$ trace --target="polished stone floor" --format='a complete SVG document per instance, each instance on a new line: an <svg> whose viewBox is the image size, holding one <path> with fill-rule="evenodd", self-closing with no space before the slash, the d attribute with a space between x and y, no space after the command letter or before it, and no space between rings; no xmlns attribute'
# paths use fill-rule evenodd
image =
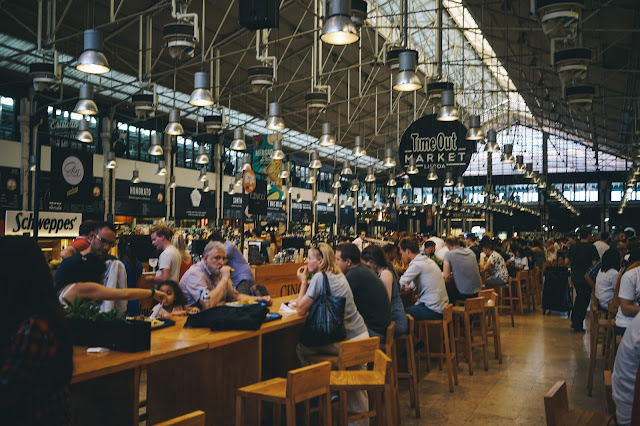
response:
<svg viewBox="0 0 640 426"><path fill-rule="evenodd" d="M593 396L588 398L586 389L589 360L589 334L574 334L569 327L570 321L562 314L542 315L539 307L532 313L516 316L516 326L512 328L508 316L500 316L503 354L502 366L493 356L493 346L490 340L488 372L483 370L481 350L477 348L474 353L474 376L469 376L466 362L461 360L459 367L459 385L455 387L453 393L449 393L446 370L439 371L437 363L432 362L432 372L422 371L421 380L418 384L420 393L421 419L416 419L409 405L409 394L407 381L400 381L400 392L402 420L403 425L449 424L506 425L545 425L544 394L559 380L566 380L570 407L605 412L605 397L601 364L596 367Z"/></svg>

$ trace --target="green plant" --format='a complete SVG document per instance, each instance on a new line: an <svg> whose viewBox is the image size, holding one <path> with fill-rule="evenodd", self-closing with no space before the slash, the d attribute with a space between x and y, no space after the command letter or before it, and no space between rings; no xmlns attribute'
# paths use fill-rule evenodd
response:
<svg viewBox="0 0 640 426"><path fill-rule="evenodd" d="M67 306L65 309L67 317L71 318L84 319L95 322L102 321L126 321L126 316L124 313L117 310L113 310L108 312L100 312L100 308L95 304L96 300L80 299L77 295L72 303L65 298L63 299Z"/></svg>

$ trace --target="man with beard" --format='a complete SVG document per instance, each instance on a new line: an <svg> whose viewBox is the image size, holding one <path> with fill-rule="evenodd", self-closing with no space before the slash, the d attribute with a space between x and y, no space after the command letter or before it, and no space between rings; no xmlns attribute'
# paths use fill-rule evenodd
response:
<svg viewBox="0 0 640 426"><path fill-rule="evenodd" d="M187 306L199 306L204 310L224 303L248 299L259 301L271 302L270 296L254 297L239 293L233 286L230 277L233 269L225 264L226 260L226 249L223 243L216 241L211 241L204 248L202 261L191 266L181 279L179 284L187 300ZM203 296L208 294L208 298Z"/></svg>

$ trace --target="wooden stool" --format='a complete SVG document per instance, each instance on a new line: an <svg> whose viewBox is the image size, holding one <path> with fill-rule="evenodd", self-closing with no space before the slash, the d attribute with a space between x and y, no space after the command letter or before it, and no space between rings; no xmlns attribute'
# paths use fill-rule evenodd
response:
<svg viewBox="0 0 640 426"><path fill-rule="evenodd" d="M615 319L607 319L606 314L599 309L599 305L594 293L592 291L591 298L590 333L590 359L588 375L588 381L587 386L588 396L592 396L594 374L597 357L597 350L598 344L602 344L603 350L603 356L602 360L604 365L604 369L611 368L612 364L609 364L609 360L613 358L609 352L613 350L610 344L610 340L615 340Z"/></svg>
<svg viewBox="0 0 640 426"><path fill-rule="evenodd" d="M494 349L495 357L502 365L502 356L499 321L498 317L497 294L491 289L479 291L479 297L483 297L485 300L485 311L487 319L487 336L492 337L494 344Z"/></svg>
<svg viewBox="0 0 640 426"><path fill-rule="evenodd" d="M454 343L453 318L454 306L450 304L445 307L442 320L422 320L418 321L420 329L421 337L425 342L425 354L428 365L430 357L438 357L441 369L442 367L442 362L444 359L446 366L448 375L449 387L451 393L454 389L454 383L458 386L457 363L456 351ZM438 338L439 343L441 342L439 351L432 351L429 344L429 338L428 334L429 326L433 328L437 327L439 333Z"/></svg>
<svg viewBox="0 0 640 426"><path fill-rule="evenodd" d="M604 413L590 411L576 410L570 410L568 404L568 399L565 381L557 381L544 397L547 426L574 425L607 425L611 416Z"/></svg>
<svg viewBox="0 0 640 426"><path fill-rule="evenodd" d="M506 285L494 286L489 288L498 293L498 297L496 303L496 307L498 311L502 310L509 309L511 320L512 327L515 327L514 316L514 304L513 302L517 299L512 297L511 289L511 285L505 284Z"/></svg>
<svg viewBox="0 0 640 426"><path fill-rule="evenodd" d="M522 292L523 301L526 302L528 312L532 312L535 306L535 299L531 281L530 276L530 271L519 271L516 276L519 282L522 289L524 289Z"/></svg>
<svg viewBox="0 0 640 426"><path fill-rule="evenodd" d="M523 306L523 298L521 285L517 275L509 278L510 293L511 294L510 299L510 303L517 303L519 314L523 315L524 311Z"/></svg>
<svg viewBox="0 0 640 426"><path fill-rule="evenodd" d="M398 379L409 379L410 405L414 408L416 418L420 418L420 410L418 386L417 384L418 378L414 348L414 342L413 338L414 334L415 321L411 315L406 314L409 322L409 330L408 334L398 336L396 340L396 347L397 351L403 343L404 345L407 362L407 371L398 371Z"/></svg>
<svg viewBox="0 0 640 426"><path fill-rule="evenodd" d="M281 405L286 406L286 420L287 426L296 426L296 404L320 396L320 410L325 424L331 424L331 407L330 378L331 366L328 361L294 370L288 372L287 379L275 378L237 389L236 406L236 426L244 425L244 410L243 406L244 398L256 398L259 404L263 401L274 403L274 425L280 425ZM258 410L258 424L260 424L260 410ZM306 414L308 423L309 410Z"/></svg>
<svg viewBox="0 0 640 426"><path fill-rule="evenodd" d="M307 355L306 361L313 364L326 361L331 363L333 370L337 369L341 370L346 369L344 360L348 360L360 357L360 362L351 365L365 364L373 361L374 353L380 346L380 340L377 336L363 339L346 341L341 343L338 355L324 354ZM361 353L357 354L359 350Z"/></svg>
<svg viewBox="0 0 640 426"><path fill-rule="evenodd" d="M469 369L469 375L473 375L473 364L472 355L474 347L482 347L483 351L484 365L485 372L488 368L487 333L486 329L485 298L478 297L465 300L465 307L453 307L453 313L458 316L455 322L455 340L457 344L464 347ZM473 330L472 325L471 317L478 317L479 323L479 329ZM465 334L461 335L461 323L464 321ZM476 341L476 333L480 330L480 339Z"/></svg>
<svg viewBox="0 0 640 426"><path fill-rule="evenodd" d="M205 426L205 412L199 410L184 415L179 417L175 418L156 424L155 426Z"/></svg>
<svg viewBox="0 0 640 426"><path fill-rule="evenodd" d="M392 368L392 381L391 383L393 395L392 406L392 417L397 425L401 423L399 396L397 351L395 337L395 322L392 320L387 329L385 338L385 342L382 348L385 354L391 359L392 363L391 370Z"/></svg>

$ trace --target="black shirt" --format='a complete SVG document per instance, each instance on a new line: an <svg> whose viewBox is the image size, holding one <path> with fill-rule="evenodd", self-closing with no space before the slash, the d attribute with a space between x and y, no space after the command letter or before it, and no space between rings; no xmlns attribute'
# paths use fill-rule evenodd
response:
<svg viewBox="0 0 640 426"><path fill-rule="evenodd" d="M584 276L588 269L593 265L593 261L599 260L599 256L596 248L590 243L580 241L574 244L570 247L567 255L570 261L572 280L579 282L585 282Z"/></svg>
<svg viewBox="0 0 640 426"><path fill-rule="evenodd" d="M108 258L114 258L111 256L101 258L91 253L84 255L78 253L62 261L57 270L54 279L56 290L59 291L70 284L80 282L91 282L102 283L102 278L106 269L105 262Z"/></svg>
<svg viewBox="0 0 640 426"><path fill-rule="evenodd" d="M391 307L387 291L384 284L373 270L364 264L360 264L347 272L346 277L352 290L354 301L358 311L363 318L367 327L382 336L386 336L386 331L391 321Z"/></svg>

